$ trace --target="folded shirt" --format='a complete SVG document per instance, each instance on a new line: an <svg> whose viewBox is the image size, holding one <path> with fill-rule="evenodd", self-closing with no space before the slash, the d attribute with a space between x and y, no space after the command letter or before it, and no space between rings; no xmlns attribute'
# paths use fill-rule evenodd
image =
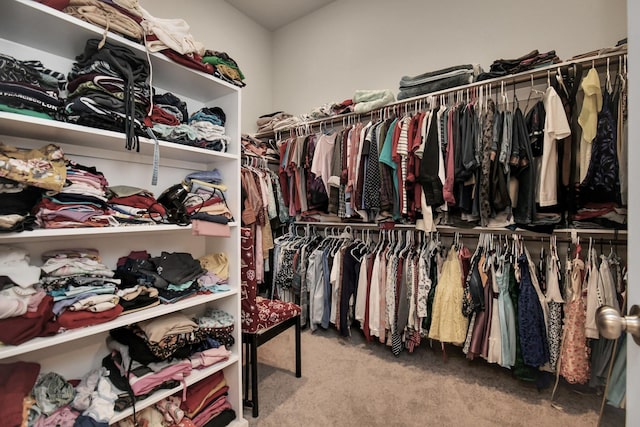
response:
<svg viewBox="0 0 640 427"><path fill-rule="evenodd" d="M193 332L198 326L197 324L185 315L181 313L173 313L168 315L167 315L139 323L139 327L144 331L147 337L150 342L158 342L168 335L174 335Z"/></svg>
<svg viewBox="0 0 640 427"><path fill-rule="evenodd" d="M400 80L400 88L412 87L437 80L460 75L472 74L476 74L480 66L477 64L463 64L465 65L454 66L434 71L424 73L413 77L407 76L403 76Z"/></svg>

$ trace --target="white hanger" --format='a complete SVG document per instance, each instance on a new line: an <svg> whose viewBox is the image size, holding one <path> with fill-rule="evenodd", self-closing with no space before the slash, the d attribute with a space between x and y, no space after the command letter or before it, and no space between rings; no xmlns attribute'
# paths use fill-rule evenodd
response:
<svg viewBox="0 0 640 427"><path fill-rule="evenodd" d="M551 85L550 80L550 70L547 70L547 87L548 89Z"/></svg>

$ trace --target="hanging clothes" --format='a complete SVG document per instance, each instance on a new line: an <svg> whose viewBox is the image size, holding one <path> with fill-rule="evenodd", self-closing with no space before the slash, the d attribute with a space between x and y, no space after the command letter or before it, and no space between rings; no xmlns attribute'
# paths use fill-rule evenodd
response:
<svg viewBox="0 0 640 427"><path fill-rule="evenodd" d="M598 308L604 304L604 290L600 279L599 270L597 263L597 254L594 248L590 244L587 261L585 277L587 298L586 303L586 313L585 334L586 338L599 339L599 333L596 322L596 312Z"/></svg>
<svg viewBox="0 0 640 427"><path fill-rule="evenodd" d="M483 114L482 121L481 149L480 153L479 184L480 223L482 227L487 227L491 214L491 201L490 197L491 189L490 175L491 169L491 147L493 142L495 110L495 102L490 98L487 103L486 109Z"/></svg>
<svg viewBox="0 0 640 427"><path fill-rule="evenodd" d="M535 187L536 179L535 168L533 164L533 155L526 124L522 112L518 106L515 111L513 117L512 153L510 158L511 172L511 177L517 182L515 194L511 194L511 199L514 204L513 212L515 221L520 224L529 224L534 220L536 215L535 197L536 185Z"/></svg>
<svg viewBox="0 0 640 427"><path fill-rule="evenodd" d="M467 354L467 358L472 359L476 356L482 356L486 358L488 347L488 343L486 339L487 334L491 327L492 305L492 298L493 300L491 278L489 273L486 269L486 263L487 259L485 255L481 255L478 261L478 269L481 282L482 298L482 308L476 311L471 337L469 350Z"/></svg>
<svg viewBox="0 0 640 427"><path fill-rule="evenodd" d="M571 282L571 298L567 303L565 317L565 330L563 334L563 342L560 359L560 374L571 384L586 384L590 377L590 365L589 360L590 350L585 332L586 316L586 289L583 289L584 261L579 258L580 250L578 246L575 257L570 264Z"/></svg>
<svg viewBox="0 0 640 427"><path fill-rule="evenodd" d="M605 89L602 101L602 107L597 116L597 128L595 136L591 144L591 155L586 174L580 184L580 198L583 203L592 202L611 202L615 203L619 201L620 191L619 170L617 148L617 134L616 119L614 115L615 104L614 99L614 94Z"/></svg>
<svg viewBox="0 0 640 427"><path fill-rule="evenodd" d="M511 297L509 293L509 281L512 268L511 263L507 261L506 255L501 255L498 260L498 265L495 270L494 276L499 290L498 297L498 306L500 323L501 341L501 366L506 367L510 367L515 364L516 354L516 343L517 325L515 312Z"/></svg>
<svg viewBox="0 0 640 427"><path fill-rule="evenodd" d="M553 206L558 204L557 190L558 186L558 154L557 141L568 137L571 133L571 131L565 111L560 98L554 88L551 86L546 89L543 100L545 113L544 130L544 134L539 179L537 183L537 201L541 207Z"/></svg>
<svg viewBox="0 0 640 427"><path fill-rule="evenodd" d="M545 299L548 306L549 317L548 324L548 335L550 358L549 363L552 370L556 370L560 352L562 329L562 313L564 300L561 293L561 286L560 261L557 254L556 240L554 235L550 241L550 249L545 271L546 277L546 288Z"/></svg>
<svg viewBox="0 0 640 427"><path fill-rule="evenodd" d="M496 263L494 259L495 255L492 255L488 263L488 265L490 276L490 281L492 285L491 294L491 311L490 328L488 332L488 347L486 359L489 363L496 363L503 366L502 355L502 336L500 318L500 310L498 301L500 289L496 277Z"/></svg>
<svg viewBox="0 0 640 427"><path fill-rule="evenodd" d="M435 293L432 314L432 319L429 331L429 338L445 342L453 343L460 346L465 340L468 324L468 320L461 312L460 308L462 304L463 293L462 282L462 269L457 248L451 247L443 266L443 270Z"/></svg>
<svg viewBox="0 0 640 427"><path fill-rule="evenodd" d="M531 272L529 258L525 252L518 257L518 264L520 275L520 291L518 305L518 316L519 332L523 358L525 364L534 367L540 367L546 364L549 360L549 349L547 337L546 325L543 311L533 282L533 278Z"/></svg>
<svg viewBox="0 0 640 427"><path fill-rule="evenodd" d="M599 74L593 66L582 81L581 85L584 95L582 107L578 118L578 122L582 129L580 144L579 171L579 182L584 181L588 170L592 153L592 149L591 145L597 133L598 115L602 108L603 103L601 86Z"/></svg>

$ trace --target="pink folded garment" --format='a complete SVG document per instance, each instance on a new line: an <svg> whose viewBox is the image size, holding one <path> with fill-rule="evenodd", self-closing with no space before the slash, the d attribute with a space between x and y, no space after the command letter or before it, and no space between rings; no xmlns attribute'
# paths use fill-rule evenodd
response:
<svg viewBox="0 0 640 427"><path fill-rule="evenodd" d="M230 227L225 224L216 223L214 222L195 219L191 220L192 228L192 235L198 235L220 237L230 237Z"/></svg>
<svg viewBox="0 0 640 427"><path fill-rule="evenodd" d="M186 360L181 362L171 365L157 372L150 373L141 377L137 377L131 372L129 380L133 392L135 396L138 396L146 394L152 391L158 385L170 380L182 382L184 386L183 393L183 401L186 397L186 384L184 384L185 378L192 372L191 363Z"/></svg>
<svg viewBox="0 0 640 427"><path fill-rule="evenodd" d="M208 349L204 351L194 353L191 357L191 364L193 369L199 369L205 367L210 366L214 364L228 359L232 352L227 350L224 346L220 346L222 347Z"/></svg>

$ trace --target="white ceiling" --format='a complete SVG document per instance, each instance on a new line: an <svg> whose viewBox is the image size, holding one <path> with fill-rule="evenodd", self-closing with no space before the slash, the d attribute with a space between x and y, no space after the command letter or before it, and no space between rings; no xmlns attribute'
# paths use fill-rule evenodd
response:
<svg viewBox="0 0 640 427"><path fill-rule="evenodd" d="M310 13L334 1L335 0L224 0L228 3L267 29L273 31Z"/></svg>

